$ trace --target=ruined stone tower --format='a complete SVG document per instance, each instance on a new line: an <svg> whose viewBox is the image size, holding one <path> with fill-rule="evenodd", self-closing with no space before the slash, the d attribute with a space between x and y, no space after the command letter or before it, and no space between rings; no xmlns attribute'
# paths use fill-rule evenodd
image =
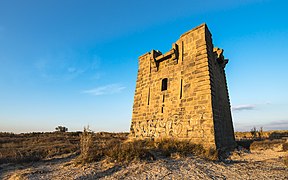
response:
<svg viewBox="0 0 288 180"><path fill-rule="evenodd" d="M172 49L164 54L159 51L154 50L139 57L139 66L135 92L131 127L130 134L131 138L172 138L189 139L193 142L202 144L206 147L219 148L235 146L234 133L231 115L229 98L224 68L228 61L223 55L223 50L218 48L214 48L212 41L211 34L206 24L203 24L185 33L172 45Z"/></svg>

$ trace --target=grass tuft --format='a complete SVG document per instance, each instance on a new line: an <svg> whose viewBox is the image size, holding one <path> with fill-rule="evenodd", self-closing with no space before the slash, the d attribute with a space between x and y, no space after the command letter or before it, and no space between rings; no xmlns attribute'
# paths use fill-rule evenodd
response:
<svg viewBox="0 0 288 180"><path fill-rule="evenodd" d="M81 136L80 144L81 150L81 154L77 162L88 163L94 161L99 161L105 159L111 162L124 163L128 163L134 161L149 161L161 158L171 157L172 158L179 158L188 156L193 155L199 156L207 159L214 160L218 159L218 151L211 149L207 150L203 148L203 145L195 144L187 140L164 139L158 140L150 140L152 139L127 141L127 137L120 139L118 138L106 139L106 141L102 141L97 140L97 134L90 133L86 133L84 132ZM94 144L90 142L95 142L98 141L97 145L92 145Z"/></svg>
<svg viewBox="0 0 288 180"><path fill-rule="evenodd" d="M280 139L276 139L272 140L268 140L258 141L254 141L250 146L250 150L262 150L273 149L278 147L284 144L285 141Z"/></svg>

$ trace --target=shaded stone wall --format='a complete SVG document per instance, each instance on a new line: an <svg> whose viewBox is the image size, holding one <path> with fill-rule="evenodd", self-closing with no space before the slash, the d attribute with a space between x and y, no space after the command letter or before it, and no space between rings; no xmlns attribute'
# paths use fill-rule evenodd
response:
<svg viewBox="0 0 288 180"><path fill-rule="evenodd" d="M205 23L183 34L177 42L173 44L171 50L164 54L159 51L154 50L139 57L139 64L134 101L130 136L136 138L166 138L170 137L184 139L190 139L196 143L201 143L208 147L212 147L216 148L232 145L234 137L223 137L230 136L233 131L228 94L224 69L223 64L218 57L216 51L214 53L211 35ZM223 62L226 62L223 56Z"/></svg>

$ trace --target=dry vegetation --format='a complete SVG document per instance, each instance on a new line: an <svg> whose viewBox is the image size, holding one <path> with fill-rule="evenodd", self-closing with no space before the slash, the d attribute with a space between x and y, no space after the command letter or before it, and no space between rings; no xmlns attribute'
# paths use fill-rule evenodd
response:
<svg viewBox="0 0 288 180"><path fill-rule="evenodd" d="M108 133L106 132L94 133L85 128L84 132L66 132L17 134L5 133L0 133L0 179L18 179L49 179L54 178L83 179L112 178L126 178L130 176L137 177L141 179L146 178L143 174L150 174L149 177L153 179L159 179L157 175L165 177L166 175L171 178L214 178L219 179L235 177L242 177L241 172L248 174L244 180L253 176L257 177L276 178L280 179L287 176L287 172L288 160L287 152L288 150L288 141L281 139L274 139L256 140L244 138L237 143L245 148L238 148L231 156L226 159L221 161L217 160L217 155L222 153L212 150L206 150L200 145L194 144L188 141L179 141L171 139L164 139L155 141L151 140L146 140L128 141L128 133ZM151 168L151 172L147 172L147 167ZM142 170L137 168L143 166Z"/></svg>
<svg viewBox="0 0 288 180"><path fill-rule="evenodd" d="M116 162L121 164L130 163L134 161L146 161L155 160L160 158L173 157L183 157L191 155L197 155L197 156L209 159L217 159L217 152L214 150L205 150L202 145L192 143L188 141L178 141L173 139L151 140L139 140L127 141L127 136L120 136L118 137L112 136L103 140L103 137L99 136L99 134L94 134L85 130L81 137L81 154L78 158L78 162L85 163L89 163L95 161L100 161L105 159L111 162Z"/></svg>
<svg viewBox="0 0 288 180"><path fill-rule="evenodd" d="M255 129L255 132L252 131L254 131L252 128L250 132L235 132L235 136L236 140L240 140L263 139L279 139L283 137L288 137L288 130L283 130L265 131L261 132L260 130ZM252 136L255 134L255 137Z"/></svg>
<svg viewBox="0 0 288 180"><path fill-rule="evenodd" d="M257 141L253 141L250 146L250 150L255 150L253 151L260 150L265 150L277 148L277 147L282 146L282 150L284 151L288 151L287 150L285 147L287 146L286 140L278 139L274 139L276 140L267 140Z"/></svg>
<svg viewBox="0 0 288 180"><path fill-rule="evenodd" d="M72 133L32 133L20 134L4 133L0 133L0 164L7 163L21 163L26 162L37 161L49 158L52 158L58 155L73 153L79 153L79 133L74 132Z"/></svg>

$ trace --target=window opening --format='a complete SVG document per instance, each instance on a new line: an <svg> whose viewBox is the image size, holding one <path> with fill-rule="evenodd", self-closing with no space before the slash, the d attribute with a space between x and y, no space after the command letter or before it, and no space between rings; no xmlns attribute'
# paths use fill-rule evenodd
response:
<svg viewBox="0 0 288 180"><path fill-rule="evenodd" d="M182 83L183 80L181 78L180 87L180 100L182 97L182 88L183 84L182 86L183 81Z"/></svg>
<svg viewBox="0 0 288 180"><path fill-rule="evenodd" d="M150 102L150 87L148 90L148 104L147 102L148 106Z"/></svg>
<svg viewBox="0 0 288 180"><path fill-rule="evenodd" d="M167 90L168 80L169 79L166 78L162 79L162 82L161 91L163 91Z"/></svg>

